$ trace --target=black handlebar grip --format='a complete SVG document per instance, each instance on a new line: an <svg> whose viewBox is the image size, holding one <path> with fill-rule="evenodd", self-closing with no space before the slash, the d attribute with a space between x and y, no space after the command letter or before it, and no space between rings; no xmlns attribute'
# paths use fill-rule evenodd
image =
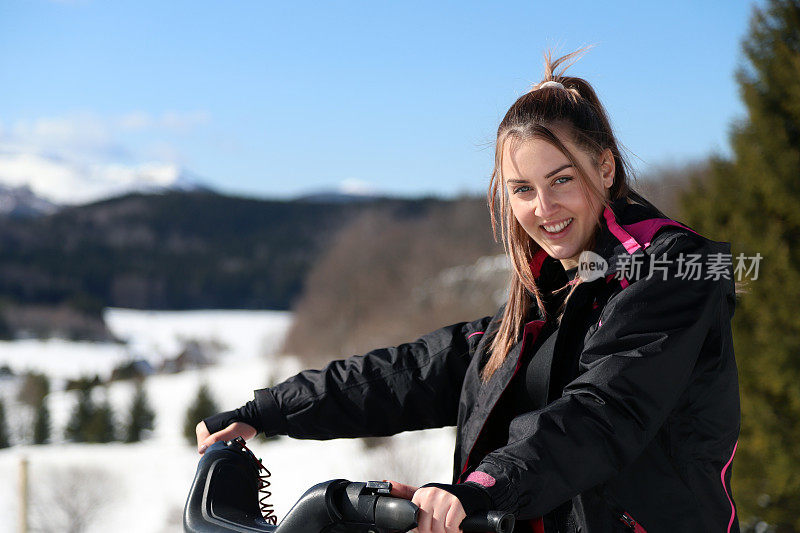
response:
<svg viewBox="0 0 800 533"><path fill-rule="evenodd" d="M408 500L392 497L378 497L375 506L375 513L374 522L376 526L392 530L407 531L417 526L418 513L419 509L415 504Z"/></svg>
<svg viewBox="0 0 800 533"><path fill-rule="evenodd" d="M465 532L481 532L510 533L514 530L515 518L513 514L496 511L491 511L486 513L472 515L465 518L459 526Z"/></svg>

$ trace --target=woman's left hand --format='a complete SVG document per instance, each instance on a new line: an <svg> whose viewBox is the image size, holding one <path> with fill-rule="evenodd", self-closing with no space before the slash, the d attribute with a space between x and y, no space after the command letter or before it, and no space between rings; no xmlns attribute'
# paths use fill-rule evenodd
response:
<svg viewBox="0 0 800 533"><path fill-rule="evenodd" d="M392 481L391 495L410 500L420 508L418 519L418 527L412 531L419 533L457 533L461 532L460 525L466 516L462 505L458 498L447 491L434 487L428 487L420 488Z"/></svg>

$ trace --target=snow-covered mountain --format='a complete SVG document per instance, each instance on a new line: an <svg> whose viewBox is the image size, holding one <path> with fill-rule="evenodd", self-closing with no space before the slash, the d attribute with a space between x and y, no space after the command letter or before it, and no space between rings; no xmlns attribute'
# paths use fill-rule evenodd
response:
<svg viewBox="0 0 800 533"><path fill-rule="evenodd" d="M316 189L312 192L301 194L295 200L299 202L316 203L352 203L373 201L378 198L392 196L381 191L371 184L360 180L352 179L346 179L334 187L321 190Z"/></svg>
<svg viewBox="0 0 800 533"><path fill-rule="evenodd" d="M7 216L23 218L50 214L59 209L57 205L34 194L30 187L26 185L15 187L6 186L0 183L0 216Z"/></svg>
<svg viewBox="0 0 800 533"><path fill-rule="evenodd" d="M133 164L101 163L66 157L42 151L4 148L0 152L0 187L16 190L27 188L34 196L54 204L71 205L87 203L134 192L157 192L169 190L209 190L200 178L179 165L173 163L153 162ZM1 189L2 199L7 196Z"/></svg>

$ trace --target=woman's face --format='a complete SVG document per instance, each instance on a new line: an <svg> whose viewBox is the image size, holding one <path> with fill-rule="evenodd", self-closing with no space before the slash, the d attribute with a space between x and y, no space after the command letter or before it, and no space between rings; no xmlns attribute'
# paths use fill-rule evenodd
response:
<svg viewBox="0 0 800 533"><path fill-rule="evenodd" d="M518 143L505 142L501 170L514 216L530 237L552 257L560 260L566 270L577 266L580 253L587 248L603 209L603 204L598 201L591 205L582 189L578 173L569 160L559 149L545 140L536 138ZM614 160L610 150L603 151L598 163L586 152L580 149L563 135L558 136L581 165L594 185L607 199L614 179Z"/></svg>

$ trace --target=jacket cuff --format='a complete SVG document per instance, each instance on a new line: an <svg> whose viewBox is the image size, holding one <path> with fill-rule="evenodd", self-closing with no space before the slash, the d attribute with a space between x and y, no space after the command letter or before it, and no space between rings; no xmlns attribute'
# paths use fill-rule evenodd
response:
<svg viewBox="0 0 800 533"><path fill-rule="evenodd" d="M236 417L236 411L232 410L232 411L221 412L203 419L204 422L210 434L215 433L224 429L229 425L239 420Z"/></svg>
<svg viewBox="0 0 800 533"><path fill-rule="evenodd" d="M260 422L260 427L267 438L276 435L286 434L287 428L287 422L285 416L283 415L273 394L269 388L254 390L255 404Z"/></svg>
<svg viewBox="0 0 800 533"><path fill-rule="evenodd" d="M466 481L481 485L489 496L494 505L493 510L516 513L521 506L527 505L529 499L527 496L523 497L518 493L517 488L519 484L508 477L507 471L492 463L485 461L480 466L481 470L475 470L467 477Z"/></svg>
<svg viewBox="0 0 800 533"><path fill-rule="evenodd" d="M467 516L475 514L482 511L492 510L493 506L491 498L483 486L469 481L464 483L454 485L450 484L429 483L422 487L435 487L446 491L456 496L459 500Z"/></svg>

